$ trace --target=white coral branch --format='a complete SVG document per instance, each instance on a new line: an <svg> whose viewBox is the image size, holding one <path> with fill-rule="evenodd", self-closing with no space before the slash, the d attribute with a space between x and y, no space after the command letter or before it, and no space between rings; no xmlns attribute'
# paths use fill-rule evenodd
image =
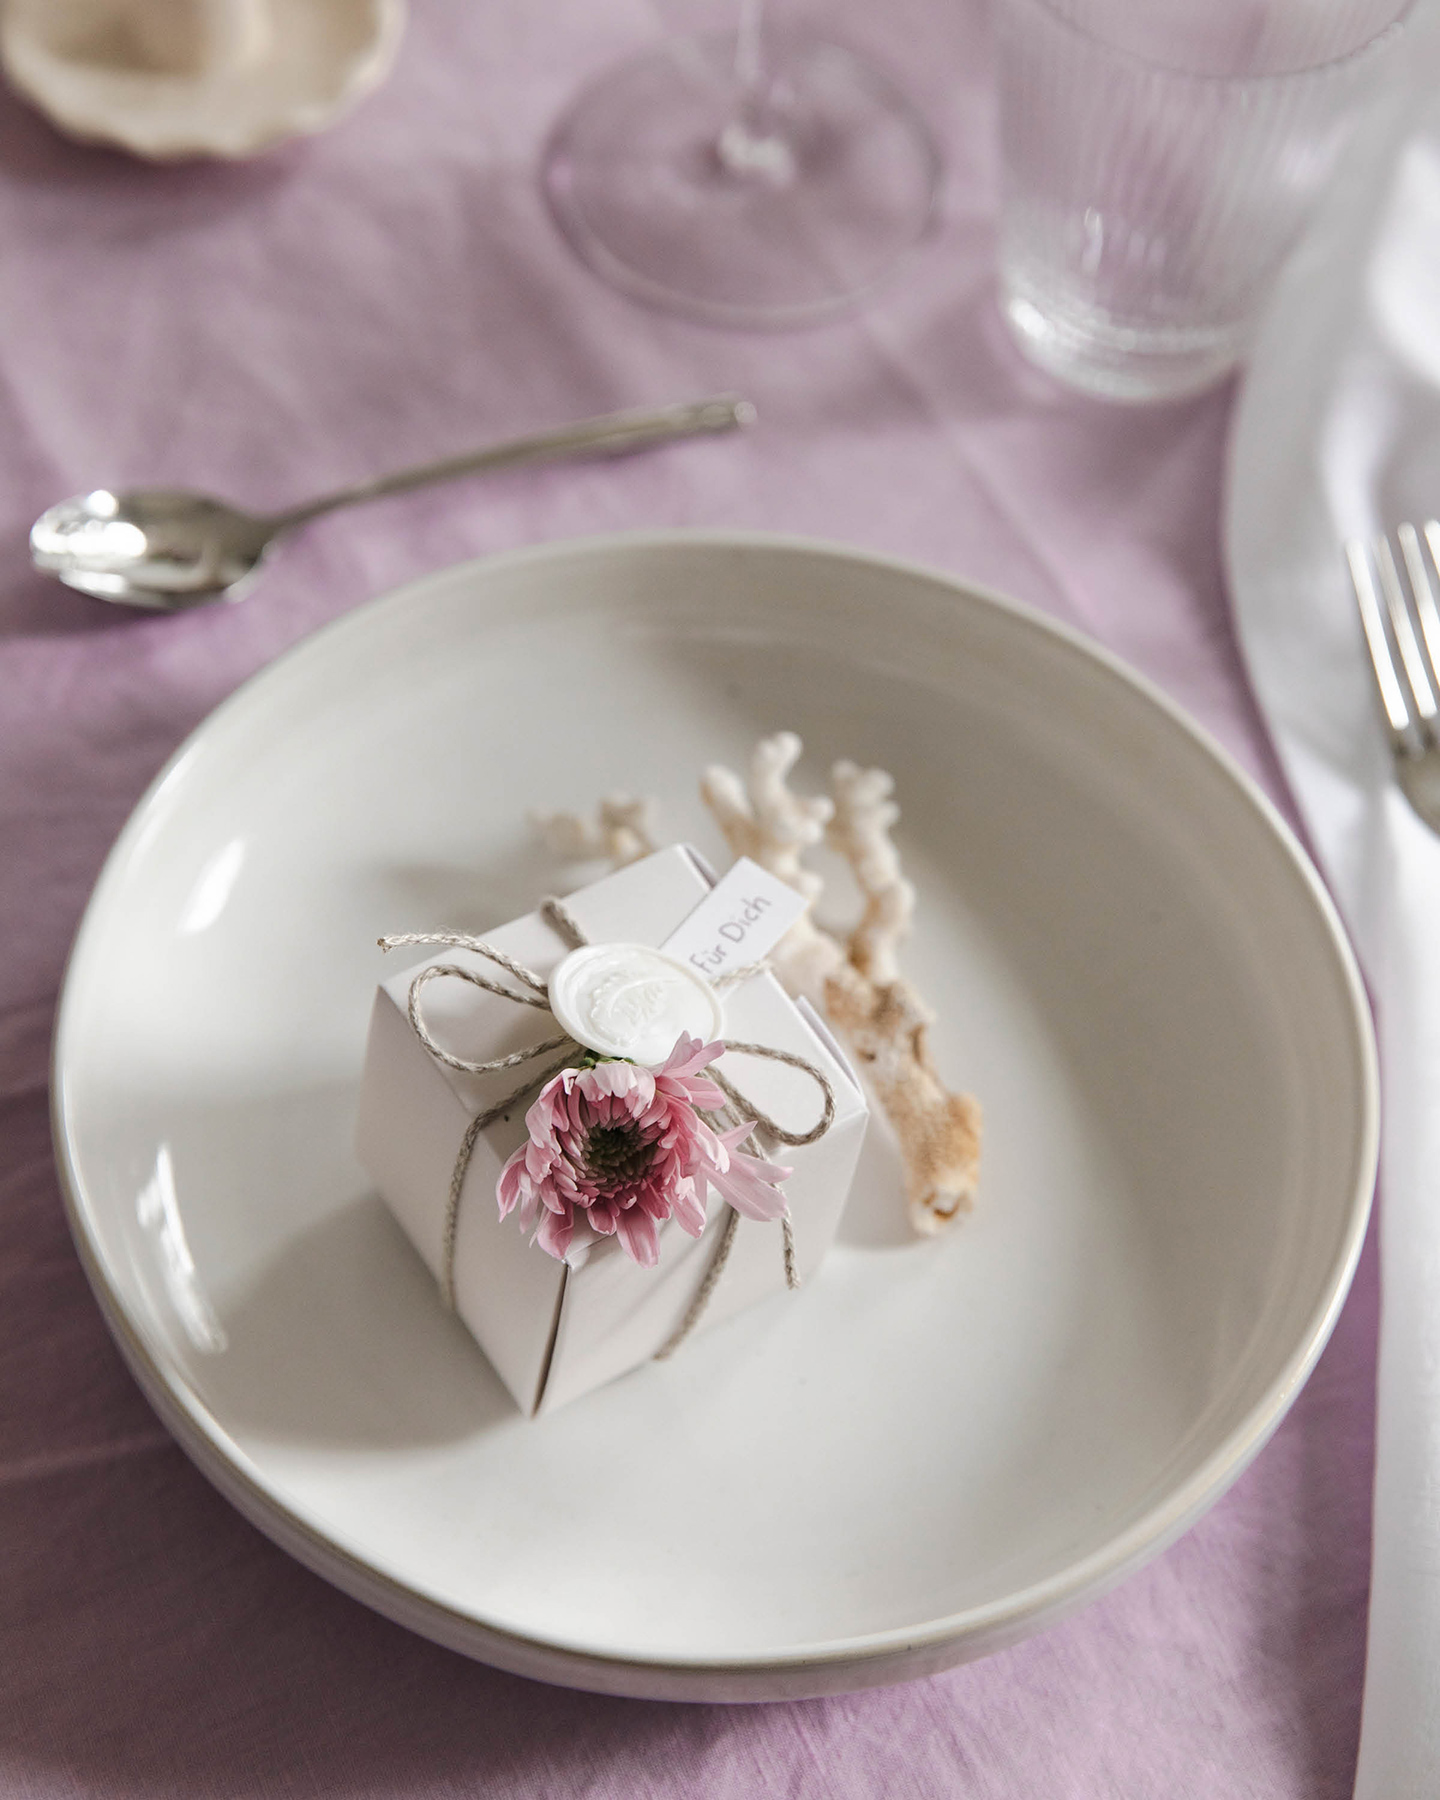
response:
<svg viewBox="0 0 1440 1800"><path fill-rule="evenodd" d="M637 798L618 794L603 798L593 819L573 812L532 813L529 819L553 854L566 861L609 859L618 869L656 850L654 827L659 804L650 797Z"/></svg>
<svg viewBox="0 0 1440 1800"><path fill-rule="evenodd" d="M718 764L706 769L701 780L701 793L737 858L746 855L810 898L824 886L820 877L802 866L802 853L820 842L835 808L828 796L800 797L789 788L787 778L803 747L795 733L784 732L760 741L752 755L748 783Z"/></svg>
<svg viewBox="0 0 1440 1800"><path fill-rule="evenodd" d="M932 1060L928 1034L935 1015L900 972L895 948L908 930L916 898L889 832L898 818L890 775L842 761L832 771L833 800L796 796L787 781L801 750L800 739L788 732L760 742L752 759L749 786L726 769L707 769L700 791L735 854L750 856L815 901L824 885L799 859L822 836L850 864L865 901L863 917L845 944L815 925L809 910L773 956L785 984L818 999L859 1060L896 1132L904 1163L909 1217L917 1233L933 1234L971 1208L978 1178L981 1113L972 1097L947 1091Z"/></svg>
<svg viewBox="0 0 1440 1800"><path fill-rule="evenodd" d="M893 777L879 769L863 770L850 761L840 761L831 769L836 808L826 834L828 844L850 864L865 902L865 913L849 939L849 957L862 974L874 983L884 984L900 978L896 946L908 933L915 905L915 889L905 877L889 830L899 818L899 809L893 800Z"/></svg>
<svg viewBox="0 0 1440 1800"><path fill-rule="evenodd" d="M917 1233L934 1234L971 1208L978 1178L981 1110L971 1097L946 1090L928 1045L935 1014L899 970L898 946L909 930L916 899L890 832L899 817L889 774L840 761L832 770L833 797L797 795L788 782L803 745L796 734L784 731L756 744L746 779L719 765L705 769L701 795L736 858L749 857L804 895L811 905L770 957L784 985L817 1003L848 1042L897 1134L904 1166L909 1217ZM655 802L616 795L603 800L594 819L564 812L531 816L554 853L571 861L609 858L618 868L654 850ZM812 914L825 882L802 859L823 841L849 864L864 900L862 917L846 940L816 925Z"/></svg>
<svg viewBox="0 0 1440 1800"><path fill-rule="evenodd" d="M770 956L784 985L822 1005L825 980L844 960L844 946L813 923L813 903L823 889L823 878L802 865L803 852L821 843L835 804L826 796L803 797L792 792L787 778L803 747L795 733L784 732L760 741L752 755L748 782L719 765L708 767L701 778L701 794L736 858L747 856L805 896L811 906Z"/></svg>

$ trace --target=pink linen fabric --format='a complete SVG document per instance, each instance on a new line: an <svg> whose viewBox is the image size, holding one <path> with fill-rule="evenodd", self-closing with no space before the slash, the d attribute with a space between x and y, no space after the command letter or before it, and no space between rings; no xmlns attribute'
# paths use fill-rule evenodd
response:
<svg viewBox="0 0 1440 1800"><path fill-rule="evenodd" d="M69 1245L51 1161L46 1104L48 1032L67 947L109 842L163 758L217 700L300 636L398 581L482 552L624 526L697 524L805 532L921 560L1024 599L1086 630L1158 681L1287 804L1235 653L1220 573L1219 502L1230 393L1136 413L1069 398L1017 359L994 312L989 63L980 0L829 0L827 19L890 62L934 121L952 169L940 230L904 276L854 318L798 335L728 334L641 312L575 265L546 218L533 177L544 133L581 80L689 15L605 0L419 0L394 78L338 129L245 165L153 169L62 141L13 97L0 93L0 1593L0 1797L317 1795L439 1800L448 1794L704 1800L770 1795L1339 1800L1353 1780L1364 1647L1377 1281L1369 1252L1333 1341L1282 1430L1228 1496L1161 1559L1067 1623L986 1661L892 1690L799 1704L730 1709L614 1701L542 1687L463 1661L370 1614L292 1562L231 1511L171 1443L122 1368ZM247 603L168 620L125 616L33 577L23 553L28 521L52 499L106 482L176 481L263 506L543 423L730 388L752 395L762 415L753 433L618 463L526 472L395 500L315 525L284 552Z"/></svg>

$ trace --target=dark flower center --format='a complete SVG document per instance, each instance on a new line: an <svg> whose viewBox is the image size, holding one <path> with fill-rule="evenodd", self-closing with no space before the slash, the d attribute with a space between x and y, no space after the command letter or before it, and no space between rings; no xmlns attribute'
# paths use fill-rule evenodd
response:
<svg viewBox="0 0 1440 1800"><path fill-rule="evenodd" d="M586 1174L610 1187L629 1185L644 1176L652 1160L653 1140L633 1125L595 1127L588 1132L585 1148Z"/></svg>

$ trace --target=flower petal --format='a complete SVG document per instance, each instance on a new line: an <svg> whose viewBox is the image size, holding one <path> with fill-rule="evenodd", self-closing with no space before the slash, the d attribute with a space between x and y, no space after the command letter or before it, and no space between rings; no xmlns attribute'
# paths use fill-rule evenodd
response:
<svg viewBox="0 0 1440 1800"><path fill-rule="evenodd" d="M706 1205L697 1190L696 1182L688 1178L678 1183L675 1191L673 1216L680 1227L693 1237L698 1237L704 1232L707 1216Z"/></svg>
<svg viewBox="0 0 1440 1800"><path fill-rule="evenodd" d="M743 1155L737 1148L754 1129L754 1125L747 1122L719 1135L719 1139L729 1153L732 1161L738 1158L747 1164L752 1172L761 1174L764 1179L776 1183L784 1181L793 1173L793 1167L781 1165L749 1155Z"/></svg>
<svg viewBox="0 0 1440 1800"><path fill-rule="evenodd" d="M692 1107L717 1112L723 1109L727 1102L727 1095L712 1081L703 1077L688 1077L677 1079L672 1077L667 1079L675 1082L683 1091L684 1097Z"/></svg>
<svg viewBox="0 0 1440 1800"><path fill-rule="evenodd" d="M530 1186L526 1173L526 1160L528 1144L518 1147L507 1160L498 1178L496 1191L500 1218L504 1219L519 1201Z"/></svg>
<svg viewBox="0 0 1440 1800"><path fill-rule="evenodd" d="M567 1207L563 1215L547 1211L542 1214L534 1241L544 1251L558 1260L563 1260L568 1251L574 1228L574 1210Z"/></svg>
<svg viewBox="0 0 1440 1800"><path fill-rule="evenodd" d="M640 1266L653 1267L658 1260L658 1230L654 1220L640 1207L631 1207L620 1213L617 1220L617 1229L621 1244L628 1255Z"/></svg>
<svg viewBox="0 0 1440 1800"><path fill-rule="evenodd" d="M707 1172L709 1181L729 1204L744 1216L760 1220L772 1220L780 1217L786 1209L785 1197L776 1184L789 1176L791 1169L741 1153L735 1146L740 1137L745 1135L751 1127L743 1126L723 1135L721 1140L727 1151L727 1167L713 1167Z"/></svg>
<svg viewBox="0 0 1440 1800"><path fill-rule="evenodd" d="M562 1071L543 1086L539 1094L526 1113L525 1118L531 1140L538 1145L546 1142L564 1111L566 1089L565 1078L571 1071Z"/></svg>
<svg viewBox="0 0 1440 1800"><path fill-rule="evenodd" d="M707 1043L682 1031L666 1060L654 1070L655 1076L680 1078L694 1074L724 1053L724 1043L717 1040Z"/></svg>

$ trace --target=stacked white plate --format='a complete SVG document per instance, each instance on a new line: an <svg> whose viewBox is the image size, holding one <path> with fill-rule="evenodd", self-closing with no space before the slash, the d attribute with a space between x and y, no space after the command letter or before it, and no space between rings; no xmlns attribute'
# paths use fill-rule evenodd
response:
<svg viewBox="0 0 1440 1800"><path fill-rule="evenodd" d="M112 1328L161 1415L202 1468L264 1531L352 1594L435 1639L515 1671L601 1691L680 1698L765 1699L843 1690L923 1673L1015 1640L1096 1594L1171 1540L1235 1477L1283 1415L1329 1332L1357 1257L1374 1172L1376 1095L1368 1019L1350 955L1312 869L1256 790L1162 698L1069 633L938 575L817 545L745 536L662 534L557 546L445 572L345 618L263 673L204 724L158 781L113 851L74 951L57 1038L56 1133L78 1244ZM368 1188L351 1149L355 1090L383 932L494 925L595 869L557 870L526 825L527 810L583 809L616 788L658 795L668 833L722 855L695 793L698 771L783 727L806 739L800 784L820 788L835 757L890 768L905 812L898 836L920 901L905 967L937 1009L936 1053L949 1081L979 1093L988 1114L983 1196L976 1214L943 1241L908 1239L896 1157L883 1125L874 1127L838 1246L816 1281L537 1424L520 1418Z"/></svg>

